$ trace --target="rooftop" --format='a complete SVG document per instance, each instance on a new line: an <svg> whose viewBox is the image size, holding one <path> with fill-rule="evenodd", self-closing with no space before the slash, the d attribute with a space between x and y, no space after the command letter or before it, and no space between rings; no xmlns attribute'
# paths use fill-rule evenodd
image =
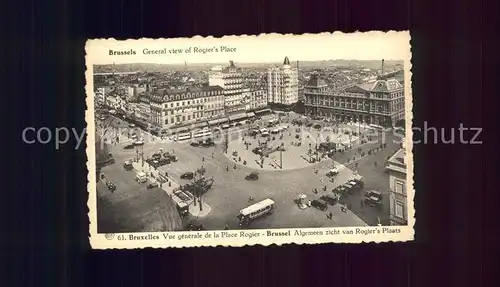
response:
<svg viewBox="0 0 500 287"><path fill-rule="evenodd" d="M358 87L362 88L363 90L370 91L387 92L391 92L396 90L403 89L403 86L396 79L392 78L390 79L384 80L380 79L375 81L363 83L358 85Z"/></svg>
<svg viewBox="0 0 500 287"><path fill-rule="evenodd" d="M174 97L180 96L182 100L183 99L194 98L198 98L203 96L202 92L213 91L223 91L223 88L219 86L202 86L201 88L195 87L189 87L181 89L159 89L154 93L150 95L150 99L155 102L166 102L174 100Z"/></svg>
<svg viewBox="0 0 500 287"><path fill-rule="evenodd" d="M306 86L307 87L317 88L322 87L327 87L327 85L323 79L321 79L319 75L315 74L313 74L309 80Z"/></svg>
<svg viewBox="0 0 500 287"><path fill-rule="evenodd" d="M285 57L283 65L290 65L290 62L288 57Z"/></svg>
<svg viewBox="0 0 500 287"><path fill-rule="evenodd" d="M391 157L388 161L390 164L394 164L399 165L406 166L405 161L405 157L406 153L404 149L402 148L401 148L392 156Z"/></svg>

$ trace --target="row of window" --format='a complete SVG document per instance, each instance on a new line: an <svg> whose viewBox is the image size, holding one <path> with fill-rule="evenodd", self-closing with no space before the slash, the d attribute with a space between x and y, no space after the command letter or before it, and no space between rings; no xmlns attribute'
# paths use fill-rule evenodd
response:
<svg viewBox="0 0 500 287"><path fill-rule="evenodd" d="M176 107L194 104L198 104L205 103L211 101L223 101L223 96L219 96L215 97L211 97L196 99L179 102L174 103L170 103L170 107ZM169 105L169 103L163 103L164 106L166 109Z"/></svg>
<svg viewBox="0 0 500 287"><path fill-rule="evenodd" d="M195 113L192 115L186 115L174 117L166 118L164 120L164 124L170 124L179 123L192 120L197 120L201 119L205 117L210 117L223 114L222 110L221 112L215 111L209 111L211 112L199 113Z"/></svg>

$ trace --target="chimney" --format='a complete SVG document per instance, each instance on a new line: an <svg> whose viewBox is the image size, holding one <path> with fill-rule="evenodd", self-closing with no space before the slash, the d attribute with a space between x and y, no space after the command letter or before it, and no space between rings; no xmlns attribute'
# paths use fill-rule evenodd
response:
<svg viewBox="0 0 500 287"><path fill-rule="evenodd" d="M384 76L384 59L382 59L381 74L381 76Z"/></svg>

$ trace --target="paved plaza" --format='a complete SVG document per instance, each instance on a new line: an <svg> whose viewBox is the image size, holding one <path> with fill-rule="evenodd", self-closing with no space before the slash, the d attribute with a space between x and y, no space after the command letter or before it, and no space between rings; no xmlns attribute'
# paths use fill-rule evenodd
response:
<svg viewBox="0 0 500 287"><path fill-rule="evenodd" d="M227 155L219 138L215 147L193 147L187 142L177 142L155 138L138 149L124 149L124 146L133 142L125 133L119 135L118 142L113 130L106 135L115 142L109 144L108 149L117 163L101 168L107 178L116 184L117 189L112 193L100 183L98 187L98 216L113 218L118 230L125 230L130 227L130 221L137 221L136 227L142 231L168 229L169 222L176 221L170 214L175 208L168 195L167 187L148 189L134 181L135 171L125 171L123 164L126 160L136 159L135 169L168 175L178 186L191 182L180 178L184 172L193 172L202 166L206 171L205 177L214 179L213 187L202 197L205 212L184 219L184 223L193 219L199 221L209 230L223 229L226 225L231 229L238 229L238 221L236 217L239 211L251 204L249 197L253 198L255 202L268 198L274 199L276 206L274 213L252 222L249 228L328 227L374 225L385 222L388 217L388 196L384 197L385 201L381 209L362 205L363 192L358 192L341 200L352 209L342 213L339 205L329 206L328 211L321 211L311 207L304 210L299 209L294 200L300 193L304 193L310 201L324 194L332 194L331 190L353 178L362 177L365 184L365 190L374 189L384 192L388 191L388 175L384 173L384 165L386 158L398 147L388 136L387 147L381 149L378 142L360 145L356 138L334 133L320 135L324 137L329 136L331 141L352 140L354 149L341 153L336 153L332 159L327 157L318 162L309 163L307 153L311 142L311 149L315 148L315 129L301 131L301 146L296 146L291 143L296 141L296 126L290 125L289 118L281 119L290 126L282 134L284 139L279 139L280 135L271 135L271 145L280 145L282 141L286 150L282 152L283 169L279 168L279 152L275 152L265 159L264 167L260 167L256 161L261 158L251 151L263 137L255 137L243 136L248 130L248 125L240 126L240 131L232 130ZM154 170L139 159L149 157L160 148L176 155L178 161ZM330 182L325 174L334 166L340 170L334 182ZM259 172L259 179L255 181L245 180L245 176L252 172ZM112 126L124 128L129 125L118 119L113 121ZM131 214L131 205L143 205L141 211ZM362 157L361 152L379 148L372 155ZM245 141L251 143L247 151ZM106 227L114 222L105 222ZM233 151L237 152L238 156L233 156ZM331 212L331 220L326 216ZM313 189L317 189L318 193L314 194ZM140 198L147 193L146 199Z"/></svg>

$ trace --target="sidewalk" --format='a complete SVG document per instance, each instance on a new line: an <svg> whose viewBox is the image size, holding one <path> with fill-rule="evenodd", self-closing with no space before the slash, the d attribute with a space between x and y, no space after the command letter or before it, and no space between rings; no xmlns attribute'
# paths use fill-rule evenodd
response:
<svg viewBox="0 0 500 287"><path fill-rule="evenodd" d="M140 160L137 162L133 162L132 165L136 172L145 172L148 176L148 182L156 182L160 175L159 171L151 167L148 163L144 162L144 166L143 167ZM191 201L185 203L189 203L189 212L192 216L199 217L203 217L207 215L211 212L211 207L202 201L202 209L200 212L200 208L197 202L195 207L193 200L189 200ZM167 177L169 181L161 184L160 188L166 192L170 197L175 196L173 191L178 189L180 185L176 182L170 177ZM166 177L164 174L162 177Z"/></svg>

